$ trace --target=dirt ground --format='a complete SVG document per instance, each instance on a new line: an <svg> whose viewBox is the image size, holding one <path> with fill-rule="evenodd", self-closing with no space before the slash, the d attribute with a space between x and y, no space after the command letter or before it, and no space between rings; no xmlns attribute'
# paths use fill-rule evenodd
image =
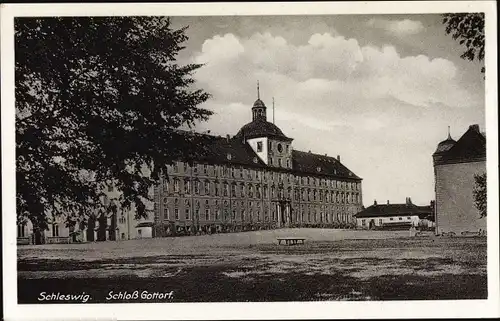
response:
<svg viewBox="0 0 500 321"><path fill-rule="evenodd" d="M430 235L410 239L406 231L394 232L316 229L282 229L280 230L171 238L165 238L110 242L18 247L18 303L79 303L76 299L72 301L39 301L40 293L85 293L91 296L89 303L152 302L230 302L263 301L374 300L468 299L487 299L486 238L443 238ZM301 236L307 239L304 245L277 245L276 238L281 236ZM173 291L173 296L168 298L140 297L144 291L151 293L164 293ZM139 293L138 297L109 299L109 291L116 293Z"/></svg>

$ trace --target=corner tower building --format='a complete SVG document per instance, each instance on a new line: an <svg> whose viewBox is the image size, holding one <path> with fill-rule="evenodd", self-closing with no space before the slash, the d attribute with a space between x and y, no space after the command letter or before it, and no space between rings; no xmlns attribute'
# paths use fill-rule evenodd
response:
<svg viewBox="0 0 500 321"><path fill-rule="evenodd" d="M251 109L251 121L243 126L234 137L213 137L213 144L207 147L205 155L199 157L192 166L183 162L176 162L168 168L167 175L155 189L155 236L166 236L180 234L194 234L304 226L311 227L344 227L356 225L353 215L362 209L361 179L340 162L340 157L335 158L322 155L294 150L292 145L293 139L287 136L274 124L267 121L267 108L258 91L257 99Z"/></svg>

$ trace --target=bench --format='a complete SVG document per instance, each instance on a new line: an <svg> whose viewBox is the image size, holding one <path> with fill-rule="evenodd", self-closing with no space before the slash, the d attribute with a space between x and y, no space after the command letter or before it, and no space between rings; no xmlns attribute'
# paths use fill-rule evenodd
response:
<svg viewBox="0 0 500 321"><path fill-rule="evenodd" d="M295 237L285 237L281 238L277 238L279 246L283 240L284 241L286 245L295 245L299 243L304 244L305 240L305 238Z"/></svg>

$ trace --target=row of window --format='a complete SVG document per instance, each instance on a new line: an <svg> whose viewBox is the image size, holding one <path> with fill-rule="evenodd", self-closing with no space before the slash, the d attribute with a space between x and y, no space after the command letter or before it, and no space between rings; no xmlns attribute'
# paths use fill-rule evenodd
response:
<svg viewBox="0 0 500 321"><path fill-rule="evenodd" d="M362 219L361 222L362 226L366 226L367 221L366 219ZM378 219L379 225L382 225L383 223L383 219ZM390 221L394 221L395 218L394 217L390 217L389 219ZM398 217L398 220L401 221L403 220L403 217ZM408 215L407 220L411 220L411 216L410 218Z"/></svg>
<svg viewBox="0 0 500 321"><path fill-rule="evenodd" d="M275 149L272 147L276 146L276 150L280 153L283 153L283 150L287 155L289 152L289 150L290 148L288 144L284 144L279 142L268 141L268 152L273 152ZM263 141L258 141L257 144L257 152L262 152L263 150Z"/></svg>
<svg viewBox="0 0 500 321"><path fill-rule="evenodd" d="M331 179L306 176L302 176L285 173L281 173L270 171L264 171L239 167L230 167L219 165L195 164L192 168L194 173L199 173L201 167L201 172L205 175L217 174L216 176L231 178L252 179L261 180L259 179L264 179L282 182L286 181L290 183L294 180L295 184L310 185L337 188L356 190L359 190L361 186L359 182L348 182ZM177 161L172 168L174 173L180 173L179 168L179 163ZM182 163L184 168L184 173L186 173L190 167L188 163Z"/></svg>
<svg viewBox="0 0 500 321"><path fill-rule="evenodd" d="M259 184L255 185L242 183L212 182L205 180L202 185L202 181L196 180L192 181L188 179L182 180L175 178L173 180L173 191L170 190L168 182L163 181L163 193L168 194L171 192L180 193L181 189L181 180L183 183L183 193L186 194L224 196L256 198L269 198L269 189L267 185L260 186ZM300 196L302 201L312 201L346 203L361 203L361 198L360 193L339 192L333 191L300 188L295 188L293 194L294 200L298 201ZM273 185L270 189L270 193L271 198L292 198L292 188L289 187L285 189L281 187L277 188Z"/></svg>
<svg viewBox="0 0 500 321"><path fill-rule="evenodd" d="M186 208L184 211L184 215L183 219L188 220L194 219L207 221L216 220L238 220L243 221L247 220L260 222L261 221L269 221L269 219L274 222L278 221L278 216L276 211L272 211L266 210L262 211L258 210L248 210L248 217L246 209L237 210L235 209L231 211L218 209L212 212L211 208L205 208L202 212L199 208L194 210L194 217L192 217L192 212L190 208ZM328 213L312 210L300 212L299 221L302 222L316 222L327 223L336 221L341 222L346 222L350 221L351 217L348 213ZM179 208L173 208L173 216L171 216L170 208L164 208L164 220L181 220L181 212Z"/></svg>

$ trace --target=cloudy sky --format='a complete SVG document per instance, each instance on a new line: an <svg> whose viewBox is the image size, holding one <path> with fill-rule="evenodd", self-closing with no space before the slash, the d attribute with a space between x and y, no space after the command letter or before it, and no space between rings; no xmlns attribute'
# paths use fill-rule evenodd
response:
<svg viewBox="0 0 500 321"><path fill-rule="evenodd" d="M216 112L207 123L200 124L198 128L219 135L236 134L240 127L251 120L251 107L256 98L256 81L260 81L260 94L268 109L268 120L272 121L272 97L275 97L275 122L287 136L294 138L293 148L333 156L340 155L343 163L363 179L363 195L365 207L371 205L376 198L379 202L403 202L408 195L416 204L427 204L434 198L432 156L437 144L447 136L447 126L451 126L451 136L457 140L471 124L479 124L483 131L485 125L484 82L480 64L461 60L462 49L450 36L446 35L439 15L323 15L319 16L244 16L222 17L173 17L173 28L188 26L187 33L189 40L178 58L181 63L195 62L206 64L195 75L198 86L212 94L212 98L202 106Z"/></svg>

